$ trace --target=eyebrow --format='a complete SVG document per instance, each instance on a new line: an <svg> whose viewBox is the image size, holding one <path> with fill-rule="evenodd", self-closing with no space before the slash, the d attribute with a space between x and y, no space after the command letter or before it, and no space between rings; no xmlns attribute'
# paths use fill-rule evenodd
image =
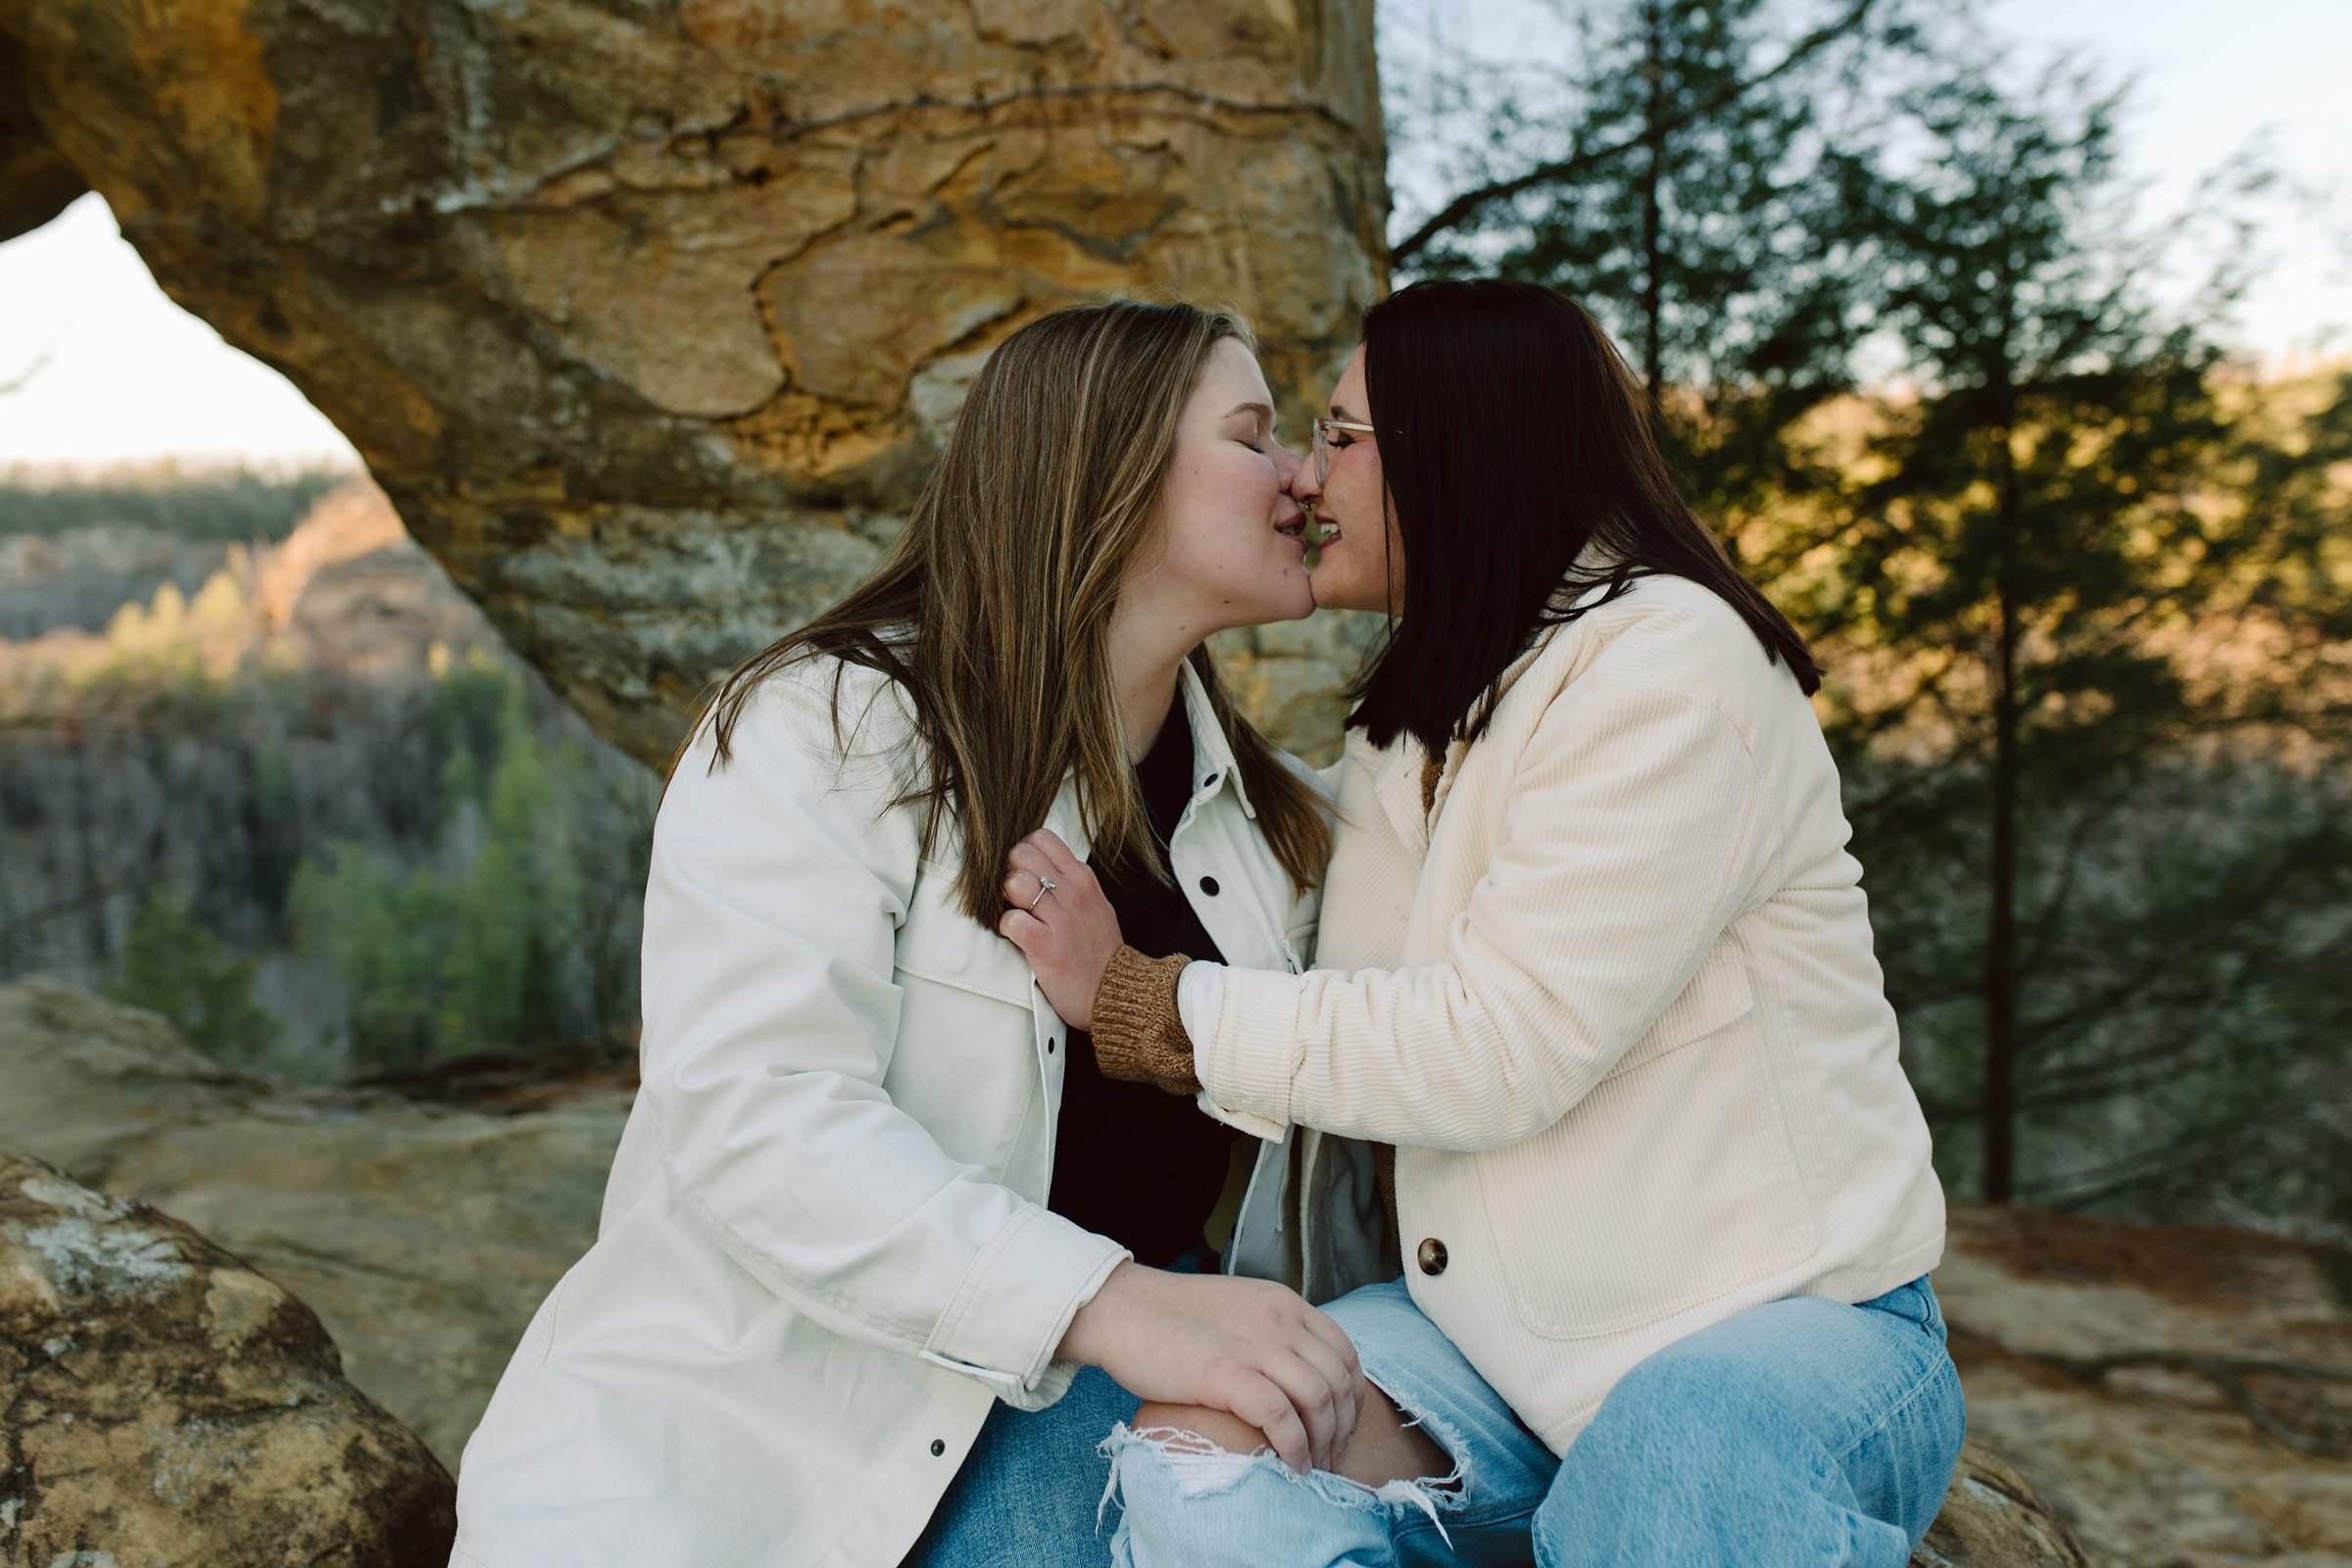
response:
<svg viewBox="0 0 2352 1568"><path fill-rule="evenodd" d="M1246 412L1263 415L1270 426L1275 421L1275 412L1269 404L1252 401L1246 401L1229 410L1225 417Z"/></svg>
<svg viewBox="0 0 2352 1568"><path fill-rule="evenodd" d="M1363 420L1344 406L1339 404L1335 401L1329 405L1329 411L1332 416L1353 422L1369 422Z"/></svg>

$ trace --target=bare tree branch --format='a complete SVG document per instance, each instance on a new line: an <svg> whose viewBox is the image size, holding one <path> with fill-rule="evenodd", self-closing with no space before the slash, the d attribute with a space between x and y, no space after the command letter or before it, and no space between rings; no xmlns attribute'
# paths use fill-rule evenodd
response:
<svg viewBox="0 0 2352 1568"><path fill-rule="evenodd" d="M1401 266L1439 235L1460 225L1483 209L1544 184L1566 179L1645 144L1653 135L1669 135L1744 98L1747 94L1786 74L1834 42L1859 28L1879 0L1855 0L1841 16L1799 40L1781 61L1754 76L1739 82L1636 134L1591 149L1574 145L1566 158L1538 166L1508 179L1493 182L1460 194L1390 250L1391 267Z"/></svg>
<svg viewBox="0 0 2352 1568"><path fill-rule="evenodd" d="M10 396L22 390L49 365L53 357L49 351L44 351L28 366L13 378L0 382L0 397Z"/></svg>

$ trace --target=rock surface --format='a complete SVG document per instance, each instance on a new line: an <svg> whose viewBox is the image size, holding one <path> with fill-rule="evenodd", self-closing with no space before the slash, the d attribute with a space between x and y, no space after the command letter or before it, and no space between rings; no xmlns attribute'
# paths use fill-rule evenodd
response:
<svg viewBox="0 0 2352 1568"><path fill-rule="evenodd" d="M861 577L894 532L971 376L993 343L1044 310L1090 295L1166 291L1238 304L1260 328L1268 372L1295 432L1335 372L1383 275L1384 156L1368 0L1033 0L907 7L830 0L674 0L647 6L492 6L426 0L362 6L14 0L0 13L0 103L30 108L0 117L0 217L26 222L81 181L102 193L166 290L239 345L280 368L356 443L409 526L521 652L610 739L660 761L707 680ZM1274 709L1345 672L1278 638L1266 657L1309 662L1261 682Z"/></svg>
<svg viewBox="0 0 2352 1568"><path fill-rule="evenodd" d="M2043 1211L1953 1205L1949 1250L1936 1277L1967 1392L1972 1435L2017 1464L2078 1537L2095 1568L2230 1568L2245 1563L2352 1566L2352 1256L2239 1231L2132 1225Z"/></svg>
<svg viewBox="0 0 2352 1568"><path fill-rule="evenodd" d="M1928 1536L1912 1558L1911 1568L2082 1568L2085 1560L2080 1547L2030 1484L2015 1470L1972 1442L1964 1446L1946 1500Z"/></svg>
<svg viewBox="0 0 2352 1568"><path fill-rule="evenodd" d="M523 1326L548 1290L593 1239L603 1183L629 1099L625 1087L589 1089L559 1107L503 1115L438 1106L378 1091L291 1092L222 1069L184 1044L163 1020L58 986L29 982L0 988L0 1144L46 1159L109 1194L153 1203L227 1248L309 1303L340 1347L350 1380L418 1434L452 1469Z"/></svg>
<svg viewBox="0 0 2352 1568"><path fill-rule="evenodd" d="M529 1079L477 1087L472 1098L522 1107L502 1115L433 1106L382 1093L290 1093L222 1069L184 1045L163 1021L58 986L29 982L0 988L0 1147L35 1148L96 1187L152 1201L224 1241L312 1304L342 1346L352 1380L417 1431L453 1466L513 1347L545 1292L593 1238L602 1182L627 1102L627 1090L605 1079L567 1085ZM1943 1517L1918 1561L1938 1568L2056 1568L2076 1561L2025 1484L1997 1461L1971 1451Z"/></svg>
<svg viewBox="0 0 2352 1568"><path fill-rule="evenodd" d="M46 1163L0 1152L0 1559L12 1564L193 1568L331 1561L357 1568L440 1568L455 1531L454 1484L419 1440L343 1379L333 1343L303 1303L237 1258L153 1209L94 1194Z"/></svg>

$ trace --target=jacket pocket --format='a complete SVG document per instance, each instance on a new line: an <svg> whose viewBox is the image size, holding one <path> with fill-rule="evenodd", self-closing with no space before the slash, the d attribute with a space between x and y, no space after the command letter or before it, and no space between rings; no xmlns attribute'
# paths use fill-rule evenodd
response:
<svg viewBox="0 0 2352 1568"><path fill-rule="evenodd" d="M1743 965L1720 959L1707 964L1634 1050L1562 1121L1524 1143L1478 1157L1481 1197L1514 1312L1530 1333L1570 1340L1620 1333L1669 1316L1794 1266L1818 1250L1821 1235L1798 1164L1784 1084L1773 1070L1766 1030Z"/></svg>
<svg viewBox="0 0 2352 1568"><path fill-rule="evenodd" d="M979 1166L997 1180L1006 1179L1023 1128L1041 1109L1046 1091L1040 1070L1031 972L1017 948L969 919L954 902L953 871L925 864L918 875L910 906L898 933L894 960L900 997L893 1048L881 1086L899 1108L916 1119L951 1157Z"/></svg>
<svg viewBox="0 0 2352 1568"><path fill-rule="evenodd" d="M1756 1004L1752 985L1743 966L1736 961L1717 960L1704 963L1653 1026L1600 1081L1604 1084L1679 1049L1700 1042L1751 1011Z"/></svg>
<svg viewBox="0 0 2352 1568"><path fill-rule="evenodd" d="M1031 1005L1032 974L1024 957L1011 943L968 917L956 901L956 868L924 862L919 870L907 913L897 934L894 962L899 971L1027 1008Z"/></svg>

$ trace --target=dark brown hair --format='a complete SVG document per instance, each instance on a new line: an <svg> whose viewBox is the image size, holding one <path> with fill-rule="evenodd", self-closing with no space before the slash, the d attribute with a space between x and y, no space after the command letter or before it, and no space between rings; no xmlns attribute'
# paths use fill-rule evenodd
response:
<svg viewBox="0 0 2352 1568"><path fill-rule="evenodd" d="M1363 321L1367 400L1401 545L1408 611L1351 694L1357 703L1348 722L1382 747L1409 732L1434 754L1483 728L1494 683L1544 628L1585 612L1560 608L1587 589L1608 585L1589 609L1624 594L1640 576L1667 573L1695 581L1723 598L1753 629L1764 657L1785 662L1808 696L1819 686L1819 672L1798 632L1742 574L1680 495L1651 429L1647 402L1608 336L1585 310L1550 288L1513 280L1421 281L1371 307ZM1615 559L1608 571L1581 579L1574 564L1593 540Z"/></svg>

